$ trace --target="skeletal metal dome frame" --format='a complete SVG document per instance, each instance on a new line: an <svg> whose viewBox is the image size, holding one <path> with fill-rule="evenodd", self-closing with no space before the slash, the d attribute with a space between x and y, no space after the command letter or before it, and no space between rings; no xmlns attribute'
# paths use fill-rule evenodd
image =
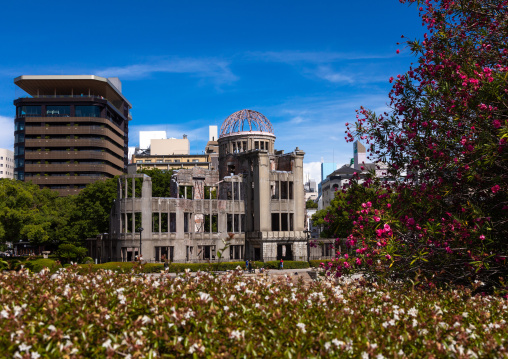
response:
<svg viewBox="0 0 508 359"><path fill-rule="evenodd" d="M272 134L274 134L272 125L268 119L262 114L256 111L245 109L236 112L227 117L221 126L220 137L228 136L236 133L247 132L266 132Z"/></svg>

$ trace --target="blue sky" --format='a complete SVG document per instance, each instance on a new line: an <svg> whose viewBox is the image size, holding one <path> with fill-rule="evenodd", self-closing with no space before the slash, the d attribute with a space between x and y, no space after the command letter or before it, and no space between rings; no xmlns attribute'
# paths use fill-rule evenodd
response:
<svg viewBox="0 0 508 359"><path fill-rule="evenodd" d="M3 2L0 21L0 148L13 148L13 100L23 94L12 82L19 75L50 74L93 74L106 77L117 76L121 79L124 94L133 105L129 146L138 145L138 130L166 130L171 137L189 135L192 153L201 153L206 143L209 125L221 125L224 119L233 112L246 108L261 112L272 121L277 138L275 148L291 151L298 147L306 152L306 171L316 178L319 161L345 163L352 157L352 144L344 141L345 123L355 121L355 109L363 106L379 111L385 110L390 88L389 77L405 72L415 60L407 50L397 44L403 35L413 38L422 38L424 32L416 6L401 5L398 0L330 1L101 1L76 2L62 1L27 1L22 4L15 1Z"/></svg>

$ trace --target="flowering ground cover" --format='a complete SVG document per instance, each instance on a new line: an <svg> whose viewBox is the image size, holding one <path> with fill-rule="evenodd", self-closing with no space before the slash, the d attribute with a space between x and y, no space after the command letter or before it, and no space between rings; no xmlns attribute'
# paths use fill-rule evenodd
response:
<svg viewBox="0 0 508 359"><path fill-rule="evenodd" d="M502 357L508 354L507 332L508 301L500 297L472 295L469 289L423 291L409 287L396 289L364 283L342 283L293 281L285 276L267 278L245 277L238 271L219 276L201 272L194 276L187 274L172 278L164 274L158 276L135 273L126 274L104 271L81 275L72 267L51 275L47 270L34 274L26 270L0 273L0 352L2 356L23 358L100 357L136 358L147 357L334 357Z"/></svg>

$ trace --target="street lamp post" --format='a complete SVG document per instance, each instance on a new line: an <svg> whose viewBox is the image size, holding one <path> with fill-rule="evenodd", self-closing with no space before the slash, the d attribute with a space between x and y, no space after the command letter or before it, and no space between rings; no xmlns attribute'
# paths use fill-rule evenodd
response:
<svg viewBox="0 0 508 359"><path fill-rule="evenodd" d="M306 230L302 231L306 234L307 240L307 262L311 261L310 260L310 247L309 243L310 235L311 232L310 231L306 229Z"/></svg>
<svg viewBox="0 0 508 359"><path fill-rule="evenodd" d="M140 239L139 254L139 259L141 263L142 253L142 231L145 230L141 227L137 229L139 230L138 231L140 235Z"/></svg>

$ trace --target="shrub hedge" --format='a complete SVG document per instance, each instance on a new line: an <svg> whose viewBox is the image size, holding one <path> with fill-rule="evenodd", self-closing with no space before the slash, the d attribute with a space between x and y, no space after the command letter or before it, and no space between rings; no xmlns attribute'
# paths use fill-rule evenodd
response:
<svg viewBox="0 0 508 359"><path fill-rule="evenodd" d="M24 267L29 269L31 271L36 273L40 272L43 268L47 268L51 271L49 272L54 272L58 270L58 269L63 267L60 264L55 261L51 259L37 259L28 261L24 262L19 263L25 266ZM17 269L19 268L14 268Z"/></svg>
<svg viewBox="0 0 508 359"><path fill-rule="evenodd" d="M324 259L322 260L310 260L309 263L310 267L316 268L320 267L321 262L322 263L325 263L329 261L329 260Z"/></svg>
<svg viewBox="0 0 508 359"><path fill-rule="evenodd" d="M309 263L305 261L284 261L283 269L300 269L309 268ZM267 269L278 269L279 267L279 261L269 261L265 262L255 262L258 268L263 267Z"/></svg>
<svg viewBox="0 0 508 359"><path fill-rule="evenodd" d="M219 271L234 270L238 267L245 269L245 261L239 262L203 263L173 263L169 264L168 271L172 273L181 273L188 269L192 272L203 271ZM95 272L101 269L124 273L129 272L140 265L135 262L106 262L108 263L96 264L91 263L79 265L79 273L83 273ZM52 259L37 259L29 261L17 263L12 269L19 270L22 264L33 272L39 272L46 266L52 273L62 267L60 264ZM164 263L146 263L141 266L141 272L146 273L158 273L164 270ZM265 268L268 269L279 269L279 261L271 261L263 262L257 261L252 264L253 269ZM309 268L309 263L304 261L284 261L284 269L296 269ZM310 261L318 263L315 265L310 266L319 266L320 261Z"/></svg>

